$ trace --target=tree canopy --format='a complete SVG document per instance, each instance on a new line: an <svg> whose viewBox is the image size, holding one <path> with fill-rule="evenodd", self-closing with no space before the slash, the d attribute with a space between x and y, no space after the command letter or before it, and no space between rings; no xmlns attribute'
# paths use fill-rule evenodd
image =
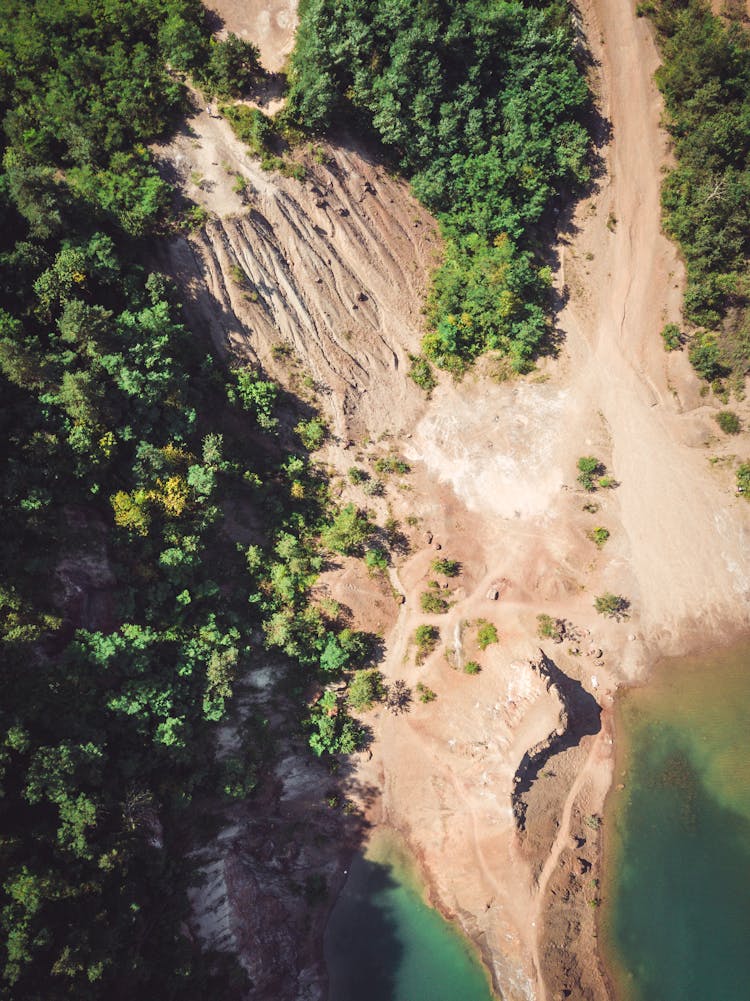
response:
<svg viewBox="0 0 750 1001"><path fill-rule="evenodd" d="M367 0L307 0L301 6L301 20L292 65L288 113L310 129L326 129L346 117L365 122L391 150L400 168L411 178L414 192L440 219L447 242L445 261L437 271L429 312L431 328L424 345L427 355L449 368L491 347L510 354L517 368L523 369L540 347L546 332L549 273L537 256L543 225L555 230L550 211L562 193L587 179L588 134L581 120L589 98L585 82L572 57L572 34L564 2L538 3L437 0L424 4Z"/></svg>
<svg viewBox="0 0 750 1001"><path fill-rule="evenodd" d="M216 725L225 717L236 679L271 648L307 679L332 668L322 657L334 645L356 661L359 638L313 605L310 591L321 564L317 541L329 515L325 485L309 467L304 449L288 456L276 439L276 387L258 371L226 372L199 336L189 333L172 283L149 267L145 239L170 228L172 195L147 150L183 106L183 73L214 92L240 93L258 69L256 49L237 39L212 41L198 0L1 0L0 88L2 161L0 176L0 411L3 532L0 538L0 928L0 997L16 1000L236 998L244 977L227 959L202 955L186 937L193 828L191 805L197 797L246 794L255 781L261 735L250 731L240 760L225 766L213 754ZM252 511L263 535L251 547L232 536L221 515L230 502L234 511ZM343 713L336 750L355 740Z"/></svg>

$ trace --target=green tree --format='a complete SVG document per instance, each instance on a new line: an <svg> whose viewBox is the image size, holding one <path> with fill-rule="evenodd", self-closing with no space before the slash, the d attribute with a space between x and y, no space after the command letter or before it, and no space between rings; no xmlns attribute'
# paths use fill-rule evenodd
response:
<svg viewBox="0 0 750 1001"><path fill-rule="evenodd" d="M606 592L595 598L594 607L598 613L607 617L613 618L618 621L629 617L628 610L630 606L630 602L622 596L614 594L610 592Z"/></svg>
<svg viewBox="0 0 750 1001"><path fill-rule="evenodd" d="M371 526L368 516L354 505L350 503L341 508L331 524L324 529L322 535L323 544L328 548L344 555L350 555L359 551L371 532Z"/></svg>
<svg viewBox="0 0 750 1001"><path fill-rule="evenodd" d="M348 687L347 694L348 703L354 709L359 711L371 708L374 703L382 700L386 694L386 690L381 672L375 669L358 670L354 675Z"/></svg>

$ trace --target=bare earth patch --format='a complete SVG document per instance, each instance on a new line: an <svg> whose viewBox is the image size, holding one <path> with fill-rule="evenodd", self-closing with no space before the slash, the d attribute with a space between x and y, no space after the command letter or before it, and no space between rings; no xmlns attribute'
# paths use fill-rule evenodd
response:
<svg viewBox="0 0 750 1001"><path fill-rule="evenodd" d="M280 72L284 67L287 59L293 48L297 21L297 0L207 0L204 4L208 10L216 14L222 23L219 38L231 32L258 46L263 66L271 73Z"/></svg>

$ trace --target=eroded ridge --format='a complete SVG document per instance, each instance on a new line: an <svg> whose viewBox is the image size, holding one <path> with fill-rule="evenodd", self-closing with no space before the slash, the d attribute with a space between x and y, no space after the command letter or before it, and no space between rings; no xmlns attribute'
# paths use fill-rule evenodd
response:
<svg viewBox="0 0 750 1001"><path fill-rule="evenodd" d="M301 180L263 171L232 133L228 124L197 107L184 132L157 152L165 170L175 173L189 196L210 214L206 225L189 237L179 237L167 247L165 266L189 293L191 320L209 331L218 348L256 362L283 384L289 384L290 366L296 362L330 403L336 432L343 435L351 424L379 424L384 409L410 423L410 416L422 401L415 386L405 377L411 353L418 353L424 326L424 298L440 246L436 223L411 195L407 186L353 143L319 144L315 156L303 154L305 177Z"/></svg>
<svg viewBox="0 0 750 1001"><path fill-rule="evenodd" d="M558 727L550 733L548 737L536 744L525 753L515 773L511 796L514 819L519 833L526 829L527 804L524 797L543 770L553 757L579 745L583 737L593 735L600 731L601 708L594 698L579 681L566 674L540 649L538 659L530 662L530 668L546 681L547 692L553 691L558 697L561 705Z"/></svg>

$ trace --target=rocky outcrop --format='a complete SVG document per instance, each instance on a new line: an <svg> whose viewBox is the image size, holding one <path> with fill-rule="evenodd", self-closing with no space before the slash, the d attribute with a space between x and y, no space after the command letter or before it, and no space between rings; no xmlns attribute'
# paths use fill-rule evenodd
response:
<svg viewBox="0 0 750 1001"><path fill-rule="evenodd" d="M597 733L600 728L601 709L597 702L583 687L580 682L565 674L541 649L538 658L530 662L529 666L538 676L545 680L547 691L556 693L561 705L558 726L544 739L526 751L515 773L511 797L514 820L518 831L523 832L526 826L527 805L525 796L553 757L577 746L583 737Z"/></svg>
<svg viewBox="0 0 750 1001"><path fill-rule="evenodd" d="M202 879L190 892L192 913L189 925L191 936L202 948L233 954L248 976L247 1001L323 1001L327 995L327 977L322 948L324 930L328 914L345 879L348 862L361 841L365 825L360 811L353 808L349 795L361 802L373 794L353 782L344 763L335 778L328 767L311 756L306 743L291 735L290 706L284 706L275 687L275 676L283 669L265 667L246 679L231 721L220 728L218 744L219 759L236 752L244 720L257 712L267 719L276 737L273 753L262 765L262 778L254 793L230 806L219 797L203 806L216 831L194 855Z"/></svg>

